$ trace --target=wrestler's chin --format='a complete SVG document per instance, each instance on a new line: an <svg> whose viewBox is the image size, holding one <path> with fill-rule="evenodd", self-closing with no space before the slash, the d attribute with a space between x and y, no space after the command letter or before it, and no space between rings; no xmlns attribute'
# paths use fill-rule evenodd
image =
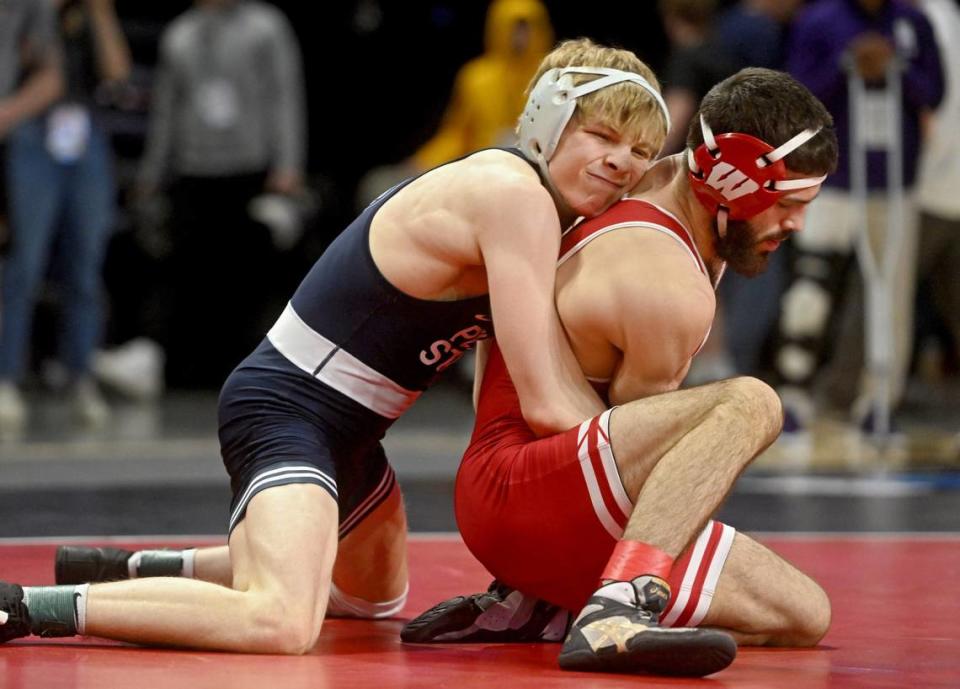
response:
<svg viewBox="0 0 960 689"><path fill-rule="evenodd" d="M761 274L767 270L772 252L766 252L753 256L748 260L744 259L731 261L728 262L728 267L738 274L748 278L755 277Z"/></svg>
<svg viewBox="0 0 960 689"><path fill-rule="evenodd" d="M596 217L610 208L622 198L624 191L622 188L607 184L598 192L588 194L577 200L571 206L578 216L586 218L591 218Z"/></svg>

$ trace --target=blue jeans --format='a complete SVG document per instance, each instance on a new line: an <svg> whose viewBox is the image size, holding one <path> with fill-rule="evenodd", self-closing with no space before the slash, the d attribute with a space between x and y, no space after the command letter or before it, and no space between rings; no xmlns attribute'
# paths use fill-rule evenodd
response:
<svg viewBox="0 0 960 689"><path fill-rule="evenodd" d="M48 152L45 144L46 128L43 118L23 123L8 139L7 173L9 220L13 235L11 250L2 267L0 322L0 380L18 381L24 372L36 301L55 245L63 262L58 273L62 278L62 308L59 347L63 363L75 377L88 373L91 355L99 340L102 328L101 275L106 246L114 218L116 192L110 145L106 134L94 124L87 149L79 159L68 164L57 162Z"/></svg>

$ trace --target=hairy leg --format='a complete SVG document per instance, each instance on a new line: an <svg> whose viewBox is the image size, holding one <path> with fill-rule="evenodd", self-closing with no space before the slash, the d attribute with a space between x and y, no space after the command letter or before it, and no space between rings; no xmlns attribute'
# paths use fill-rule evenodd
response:
<svg viewBox="0 0 960 689"><path fill-rule="evenodd" d="M275 487L259 493L250 501L244 521L234 530L229 545L233 571L233 589L207 582L191 579L159 577L92 585L89 592L86 634L139 643L258 653L305 653L315 644L325 613L333 565L337 549L337 504L330 495L315 485L298 484Z"/></svg>
<svg viewBox="0 0 960 689"><path fill-rule="evenodd" d="M831 608L828 596L816 582L774 552L738 531L723 569L709 610L701 626L719 627L731 633L740 645L815 646L828 631L831 619Z"/></svg>
<svg viewBox="0 0 960 689"><path fill-rule="evenodd" d="M635 401L614 409L610 423L611 444L624 485L635 504L623 536L625 540L642 541L676 557L701 530L725 497L744 468L777 437L782 421L780 402L774 391L759 380L743 377Z"/></svg>
<svg viewBox="0 0 960 689"><path fill-rule="evenodd" d="M779 399L769 386L753 378L739 378L697 388L638 400L614 409L609 424L610 444L627 493L635 498L633 511L601 577L603 582L574 622L558 657L562 669L595 671L623 671L703 677L726 668L736 656L736 639L719 629L663 628L658 623L672 594L666 579L675 560L706 524L747 464L775 438L783 421Z"/></svg>

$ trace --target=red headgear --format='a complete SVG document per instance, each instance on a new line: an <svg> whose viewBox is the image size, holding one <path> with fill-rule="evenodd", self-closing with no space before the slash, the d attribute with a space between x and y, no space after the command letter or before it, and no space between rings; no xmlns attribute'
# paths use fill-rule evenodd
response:
<svg viewBox="0 0 960 689"><path fill-rule="evenodd" d="M715 136L701 114L700 119L704 141L696 150L687 150L690 183L694 193L707 210L713 214L723 214L734 220L743 220L755 216L773 205L783 193L814 186L822 182L826 177L798 179L786 179L787 171L783 158L818 133L819 129L806 129L776 149L758 138L742 133L727 133Z"/></svg>

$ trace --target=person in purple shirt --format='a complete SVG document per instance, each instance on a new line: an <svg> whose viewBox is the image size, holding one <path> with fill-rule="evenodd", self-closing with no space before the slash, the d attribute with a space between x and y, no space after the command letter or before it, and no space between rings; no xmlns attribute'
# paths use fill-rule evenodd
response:
<svg viewBox="0 0 960 689"><path fill-rule="evenodd" d="M848 72L854 69L866 86L865 111L871 114L857 125L865 136L867 184L867 227L873 244L882 254L889 210L886 152L891 144L883 119L887 69L895 59L900 65L902 102L901 135L905 213L893 276L892 322L895 333L889 403L895 407L902 394L908 370L911 344L918 215L912 196L921 144L921 115L938 104L943 96L942 70L931 25L922 13L905 0L815 0L796 17L788 42L786 69L817 96L833 115L840 145L839 169L825 182L822 193L811 207L805 231L796 238L793 280L783 296L776 364L787 414L785 431L801 429L811 420L813 409L809 393L820 363L829 356L825 334L841 293L845 307L830 369L824 379L837 402L853 405L853 421L868 426L870 392L865 384L848 376L862 371L862 297L858 276L848 269L860 219L851 195Z"/></svg>

